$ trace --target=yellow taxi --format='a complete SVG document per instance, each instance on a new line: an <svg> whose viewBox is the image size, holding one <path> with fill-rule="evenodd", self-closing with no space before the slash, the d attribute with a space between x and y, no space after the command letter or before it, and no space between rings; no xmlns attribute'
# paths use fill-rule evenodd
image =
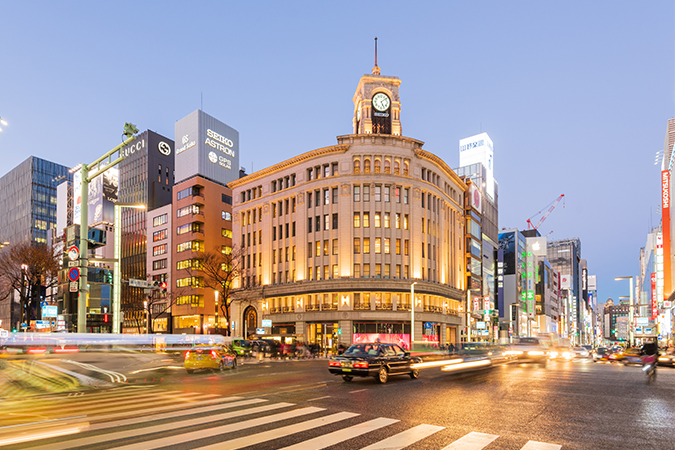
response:
<svg viewBox="0 0 675 450"><path fill-rule="evenodd" d="M226 346L199 346L185 352L185 368L188 373L192 373L197 370L216 370L223 371L226 369L235 369L237 366L236 354L233 350Z"/></svg>

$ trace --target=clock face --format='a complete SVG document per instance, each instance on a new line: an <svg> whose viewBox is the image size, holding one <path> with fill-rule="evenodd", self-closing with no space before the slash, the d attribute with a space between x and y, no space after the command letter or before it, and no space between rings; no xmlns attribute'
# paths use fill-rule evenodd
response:
<svg viewBox="0 0 675 450"><path fill-rule="evenodd" d="M388 96L382 93L377 93L372 99L372 103L374 108L379 111L385 111L389 108L390 104L390 100Z"/></svg>

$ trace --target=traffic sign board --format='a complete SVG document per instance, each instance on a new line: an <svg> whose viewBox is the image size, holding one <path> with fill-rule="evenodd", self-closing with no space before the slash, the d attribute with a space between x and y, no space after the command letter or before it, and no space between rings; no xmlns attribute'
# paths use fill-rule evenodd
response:
<svg viewBox="0 0 675 450"><path fill-rule="evenodd" d="M77 260L79 257L79 249L77 246L73 245L68 250L68 254L67 252L68 258L72 261Z"/></svg>
<svg viewBox="0 0 675 450"><path fill-rule="evenodd" d="M77 292L79 287L77 281L73 282L70 282L69 287L69 292Z"/></svg>
<svg viewBox="0 0 675 450"><path fill-rule="evenodd" d="M130 287L134 287L145 288L153 287L153 284L145 280L129 279L128 281Z"/></svg>
<svg viewBox="0 0 675 450"><path fill-rule="evenodd" d="M79 268L75 267L71 268L69 270L68 276L70 281L73 282L78 280L80 276L80 273Z"/></svg>

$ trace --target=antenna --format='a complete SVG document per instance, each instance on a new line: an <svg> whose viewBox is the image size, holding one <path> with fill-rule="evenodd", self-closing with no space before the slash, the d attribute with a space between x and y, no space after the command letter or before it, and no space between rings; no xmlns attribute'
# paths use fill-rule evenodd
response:
<svg viewBox="0 0 675 450"><path fill-rule="evenodd" d="M372 74L376 75L380 75L380 70L377 63L377 42L378 38L376 37L374 38L375 42L375 65L372 70Z"/></svg>

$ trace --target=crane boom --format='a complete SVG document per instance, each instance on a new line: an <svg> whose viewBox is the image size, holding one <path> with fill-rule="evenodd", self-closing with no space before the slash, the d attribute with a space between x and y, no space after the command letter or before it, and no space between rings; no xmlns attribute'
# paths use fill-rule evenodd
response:
<svg viewBox="0 0 675 450"><path fill-rule="evenodd" d="M544 215L540 219L536 225L533 225L531 221L532 218L541 213L541 210L536 214L528 219L527 220L528 225L528 229L538 229L539 227L556 207L560 201L564 198L564 194L561 194L551 205Z"/></svg>

